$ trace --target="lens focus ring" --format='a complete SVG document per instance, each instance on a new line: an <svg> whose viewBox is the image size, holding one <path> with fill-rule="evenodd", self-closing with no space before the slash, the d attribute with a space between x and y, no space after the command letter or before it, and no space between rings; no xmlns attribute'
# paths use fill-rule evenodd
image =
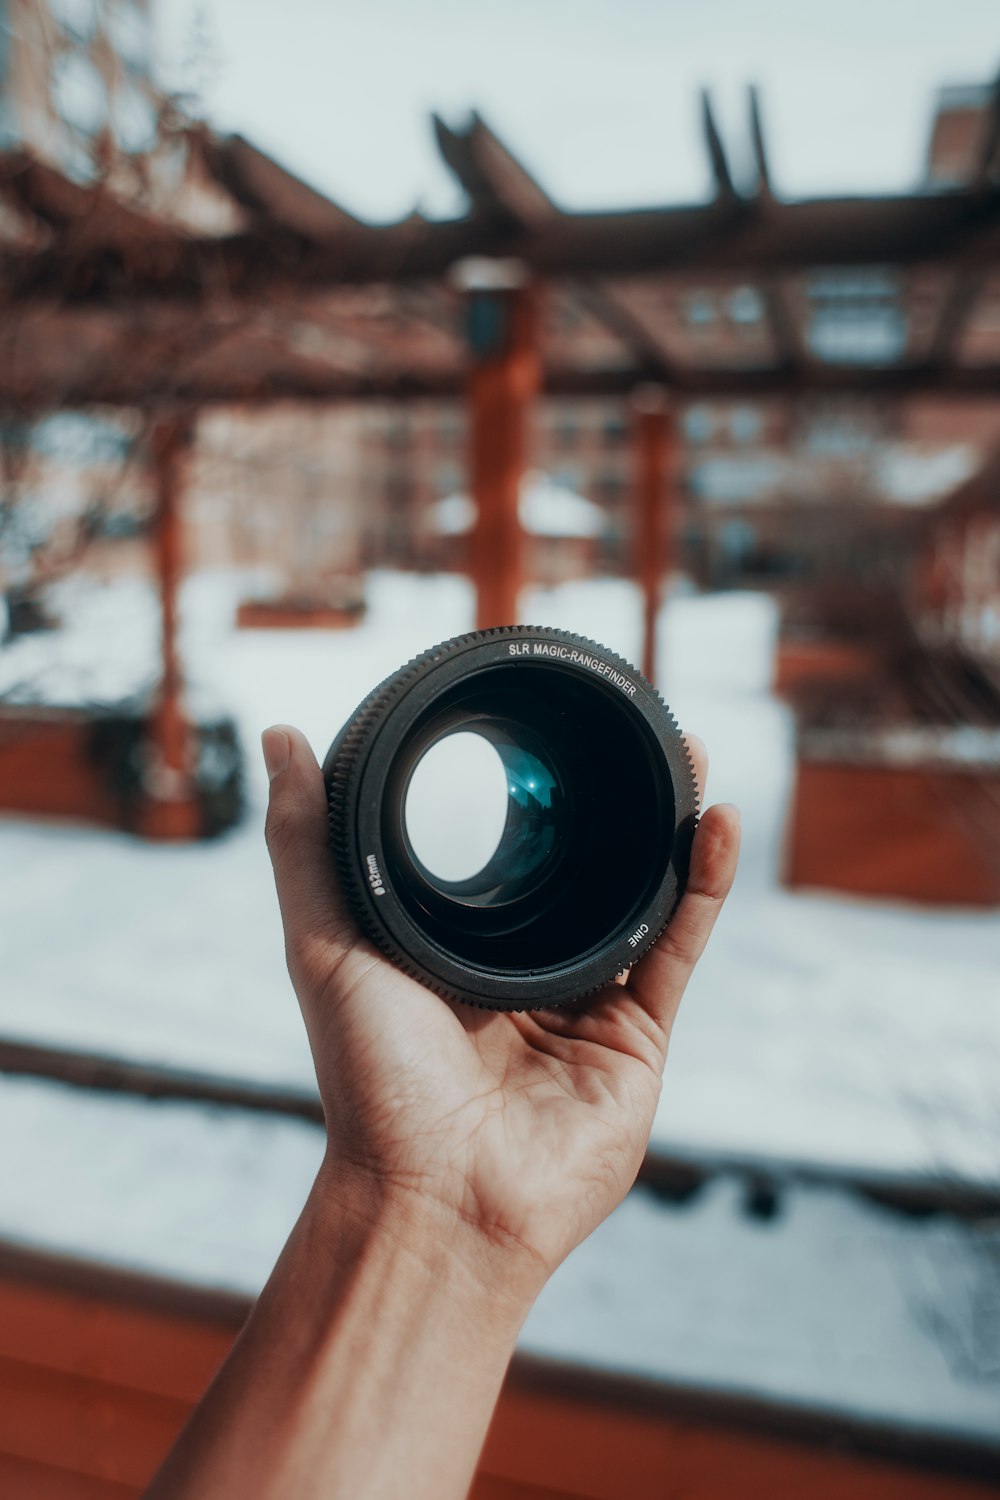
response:
<svg viewBox="0 0 1000 1500"><path fill-rule="evenodd" d="M636 669L593 641L551 628L520 626L473 633L440 644L411 661L369 694L333 743L325 762L331 844L346 899L362 930L397 965L440 994L493 1009L522 1010L569 1003L601 987L648 951L671 916L685 884L698 801L690 756L671 713ZM413 832L410 802L442 744L477 735L484 755L496 762L503 805L490 816L502 834L471 872L440 874ZM444 781L437 812L446 831L464 832L469 810L490 788Z"/></svg>

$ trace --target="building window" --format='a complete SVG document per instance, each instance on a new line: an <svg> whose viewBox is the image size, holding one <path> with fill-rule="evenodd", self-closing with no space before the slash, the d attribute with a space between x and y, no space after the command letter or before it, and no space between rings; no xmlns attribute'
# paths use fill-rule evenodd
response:
<svg viewBox="0 0 1000 1500"><path fill-rule="evenodd" d="M756 536L753 526L738 517L725 522L720 531L719 538L722 550L730 564L736 566L743 564L752 555L756 545Z"/></svg>
<svg viewBox="0 0 1000 1500"><path fill-rule="evenodd" d="M581 478L580 471L573 465L563 465L556 470L554 479L557 486L579 493L581 486Z"/></svg>
<svg viewBox="0 0 1000 1500"><path fill-rule="evenodd" d="M435 477L435 488L437 495L441 498L445 498L461 491L463 482L461 471L456 465L448 464L440 467L437 471Z"/></svg>
<svg viewBox="0 0 1000 1500"><path fill-rule="evenodd" d="M729 295L727 306L730 320L739 326L749 326L759 323L763 316L763 306L760 294L753 287L745 286L737 289Z"/></svg>
<svg viewBox="0 0 1000 1500"><path fill-rule="evenodd" d="M684 414L682 423L684 435L688 442L694 445L704 444L712 437L715 425L714 414L709 406L702 405L689 406Z"/></svg>
<svg viewBox="0 0 1000 1500"><path fill-rule="evenodd" d="M559 446L564 449L574 449L577 445L580 434L579 424L574 416L570 414L563 414L558 417L555 429L556 440Z"/></svg>
<svg viewBox="0 0 1000 1500"><path fill-rule="evenodd" d="M557 326L564 332L571 333L579 329L585 323L585 318L580 306L569 297L564 297L559 303L557 318Z"/></svg>
<svg viewBox="0 0 1000 1500"><path fill-rule="evenodd" d="M858 411L847 408L840 410L835 408L819 409L806 416L800 440L807 452L824 457L848 458L870 451L880 436Z"/></svg>
<svg viewBox="0 0 1000 1500"><path fill-rule="evenodd" d="M716 319L716 306L713 298L709 293L700 291L687 296L684 306L684 312L687 323L692 327L703 328L710 326Z"/></svg>
<svg viewBox="0 0 1000 1500"><path fill-rule="evenodd" d="M616 413L607 417L603 425L603 434L605 442L610 446L619 446L626 440L628 428L624 416L620 413Z"/></svg>
<svg viewBox="0 0 1000 1500"><path fill-rule="evenodd" d="M385 496L388 509L394 514L407 509L410 501L410 487L406 477L398 475L391 475L386 482Z"/></svg>
<svg viewBox="0 0 1000 1500"><path fill-rule="evenodd" d="M439 446L446 451L453 451L461 448L465 439L465 433L462 423L454 416L448 416L442 419L437 432L437 438Z"/></svg>
<svg viewBox="0 0 1000 1500"><path fill-rule="evenodd" d="M757 441L761 431L761 421L759 412L755 408L748 406L739 406L734 408L730 414L729 428L732 439L737 443L746 444Z"/></svg>
<svg viewBox="0 0 1000 1500"><path fill-rule="evenodd" d="M808 289L809 310L808 341L811 352L828 363L889 364L896 362L905 352L908 337L906 316L902 307L897 279L887 272L858 270L851 272L826 272L812 277Z"/></svg>

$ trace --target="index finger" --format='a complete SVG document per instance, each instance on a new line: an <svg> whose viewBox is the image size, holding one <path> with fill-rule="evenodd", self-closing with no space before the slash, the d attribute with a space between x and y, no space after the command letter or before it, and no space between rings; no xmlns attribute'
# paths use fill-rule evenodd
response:
<svg viewBox="0 0 1000 1500"><path fill-rule="evenodd" d="M301 732L288 725L278 725L266 730L262 736L270 780L268 809L265 827L290 962L307 958L311 950L322 949L325 958L339 953L352 944L355 934L345 911L328 844L327 826L327 798L323 775L309 744Z"/></svg>

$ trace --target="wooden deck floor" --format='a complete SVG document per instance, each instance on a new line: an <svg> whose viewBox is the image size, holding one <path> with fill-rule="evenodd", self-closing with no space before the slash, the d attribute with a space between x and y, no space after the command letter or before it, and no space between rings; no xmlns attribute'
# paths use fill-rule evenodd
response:
<svg viewBox="0 0 1000 1500"><path fill-rule="evenodd" d="M229 1347L248 1307L244 1301L9 1250L0 1252L0 1494L7 1500L125 1500L139 1496ZM982 1500L996 1494L995 1477L969 1472L969 1462L915 1452L877 1453L843 1445L814 1430L782 1431L742 1421L707 1419L665 1394L545 1369L517 1359L510 1373L488 1438L471 1500L666 1500L773 1500L807 1496L814 1500Z"/></svg>

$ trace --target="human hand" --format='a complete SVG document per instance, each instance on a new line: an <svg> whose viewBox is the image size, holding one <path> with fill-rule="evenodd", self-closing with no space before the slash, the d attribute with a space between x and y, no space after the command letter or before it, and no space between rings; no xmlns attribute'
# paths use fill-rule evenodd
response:
<svg viewBox="0 0 1000 1500"><path fill-rule="evenodd" d="M359 937L342 903L327 843L326 794L321 770L299 731L277 726L263 735L271 788L266 828L285 932L289 968L307 1026L327 1123L328 1147L317 1181L231 1352L153 1481L149 1500L275 1500L361 1494L374 1500L460 1500L467 1492L523 1319L551 1270L619 1202L635 1178L652 1123L671 1028L683 990L734 876L738 837L735 809L710 808L696 833L688 888L666 933L622 987L612 984L577 1007L520 1014L490 1012L443 1000L398 970ZM696 746L696 771L704 781L704 753Z"/></svg>
<svg viewBox="0 0 1000 1500"><path fill-rule="evenodd" d="M330 1194L363 1215L390 1204L404 1216L417 1214L469 1246L485 1279L502 1269L502 1285L528 1301L559 1262L619 1203L635 1179L652 1126L672 1026L682 995L734 878L740 822L735 808L720 805L706 810L695 835L688 888L667 930L622 985L614 983L576 1007L521 1013L490 1012L442 999L396 968L359 934L344 906L327 845L326 795L322 774L308 743L297 730L277 725L262 738L271 784L266 830L284 927L288 967L304 1017L326 1118L329 1145L323 1171ZM691 741L698 783L704 785L706 757L700 742Z"/></svg>

